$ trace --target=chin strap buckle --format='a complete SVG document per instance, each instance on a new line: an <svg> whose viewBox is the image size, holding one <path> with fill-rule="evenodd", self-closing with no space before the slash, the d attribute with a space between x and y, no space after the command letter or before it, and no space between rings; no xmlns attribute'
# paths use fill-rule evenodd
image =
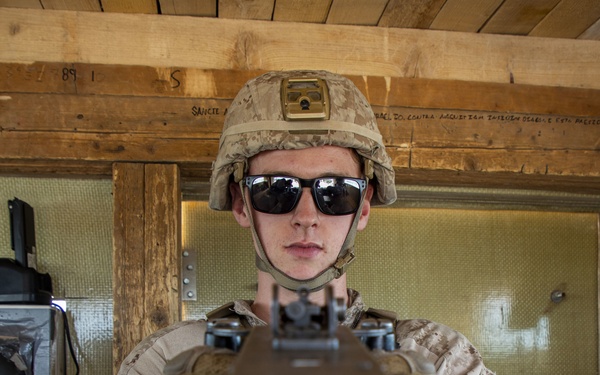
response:
<svg viewBox="0 0 600 375"><path fill-rule="evenodd" d="M333 266L339 272L339 276L338 277L345 273L346 270L349 265L354 261L356 257L353 252L353 249L349 249L347 253L343 256L337 259Z"/></svg>

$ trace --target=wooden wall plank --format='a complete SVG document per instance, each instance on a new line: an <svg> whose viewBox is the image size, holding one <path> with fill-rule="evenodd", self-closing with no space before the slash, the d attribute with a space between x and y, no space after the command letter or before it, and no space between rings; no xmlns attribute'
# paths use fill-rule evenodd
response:
<svg viewBox="0 0 600 375"><path fill-rule="evenodd" d="M498 155L516 150L522 150L539 155L540 160L545 158L549 150L564 150L574 152L568 157L582 167L578 171L569 166L570 174L595 176L596 170L583 168L593 164L585 158L598 158L598 145L600 141L600 117L579 117L551 115L534 115L463 111L386 107L375 108L384 140L388 146L412 149L437 147L441 150L461 150L467 147L491 151L498 150ZM162 131L161 124L156 125L160 131L150 129L117 133L106 133L101 129L88 128L81 131L70 131L68 127L57 129L52 121L46 125L52 130L7 129L0 132L0 159L42 160L62 162L88 161L93 162L133 161L187 163L208 165L215 159L218 146L218 138L216 133L203 134L201 129L179 134L177 127L170 132ZM221 120L216 116L212 121L215 127L220 126ZM578 155L575 151L589 151ZM558 169L549 173L561 173ZM449 165L449 169L455 169L454 165ZM403 167L403 163L395 166Z"/></svg>
<svg viewBox="0 0 600 375"><path fill-rule="evenodd" d="M331 24L362 25L373 26L377 25L386 6L389 0L333 0L327 18L326 23Z"/></svg>
<svg viewBox="0 0 600 375"><path fill-rule="evenodd" d="M562 0L505 0L502 4L498 11L489 20L481 30L482 33L510 34L513 35L526 35Z"/></svg>
<svg viewBox="0 0 600 375"><path fill-rule="evenodd" d="M28 118L36 118L29 111L28 104L39 106L38 117L59 116L53 112L59 112L72 117L70 126L74 127L90 121L91 116L101 116L103 122L111 116L105 109L110 108L114 113L112 126L119 126L117 118L134 120L138 115L144 124L165 120L170 124L184 125L179 115L196 124L202 116L192 116L195 108L206 107L210 113L223 114L227 103L209 98L231 100L247 80L263 73L262 71L216 70L205 70L189 68L163 68L90 64L69 64L40 62L31 64L9 63L0 63L0 110L0 116L6 129L23 114ZM347 75L366 96L372 105L426 108L437 108L532 114L558 114L574 116L596 116L600 107L600 90L475 82ZM75 96L20 95L18 93L50 93L79 94ZM153 102L151 107L144 100L129 97L147 97ZM133 111L130 115L121 102L131 107ZM149 108L162 110L144 114ZM172 97L183 97L187 100L171 100ZM127 126L136 126L130 122Z"/></svg>
<svg viewBox="0 0 600 375"><path fill-rule="evenodd" d="M219 18L238 19L268 20L272 20L275 3L274 0L236 1L218 0Z"/></svg>
<svg viewBox="0 0 600 375"><path fill-rule="evenodd" d="M56 93L73 94L92 94L125 95L132 96L214 98L232 99L247 80L264 73L265 71L215 70L175 67L156 67L52 62L16 63L0 63L0 92Z"/></svg>
<svg viewBox="0 0 600 375"><path fill-rule="evenodd" d="M529 34L530 36L547 37L559 37L576 38L593 25L600 17L600 1L594 0L563 0L535 27Z"/></svg>
<svg viewBox="0 0 600 375"><path fill-rule="evenodd" d="M211 163L215 158L218 146L218 140L184 139L177 140L159 135L139 135L115 134L105 135L90 133L25 132L3 131L0 135L0 159L43 160L60 162L65 161L83 161L112 163L118 161L135 161L185 163Z"/></svg>
<svg viewBox="0 0 600 375"><path fill-rule="evenodd" d="M467 148L517 150L557 150L596 150L600 142L600 115L594 118L538 115L511 113L470 111L451 111L440 109L420 109L393 107L375 107L378 118L378 125L384 138L384 142L389 146L420 147L433 147L447 149L458 149Z"/></svg>
<svg viewBox="0 0 600 375"><path fill-rule="evenodd" d="M54 178L59 177L84 178L110 178L112 174L112 164L102 161L87 161L83 160L65 161L50 160L42 159L38 160L28 159L22 159L0 158L0 174L4 176L29 176ZM207 173L201 174L198 169L189 167L189 169L194 172L196 176L209 177Z"/></svg>
<svg viewBox="0 0 600 375"><path fill-rule="evenodd" d="M378 26L386 27L405 28L415 28L424 29L428 28L444 4L446 0L390 0L387 5L379 21Z"/></svg>
<svg viewBox="0 0 600 375"><path fill-rule="evenodd" d="M449 0L444 3L442 8L431 23L430 28L438 30L448 30L470 32L478 32L487 21L494 13L503 2L503 0L485 0L481 1L461 0Z"/></svg>
<svg viewBox="0 0 600 375"><path fill-rule="evenodd" d="M331 4L332 0L276 0L272 19L275 21L296 22L325 23ZM304 35L303 39L309 39L309 35Z"/></svg>
<svg viewBox="0 0 600 375"><path fill-rule="evenodd" d="M459 81L411 79L406 78L364 77L348 76L365 95L372 105L424 108L437 108L471 110L481 110L493 112L552 114L563 114L590 116L597 116L600 108L600 90L578 90L555 87L545 87L511 84L480 83Z"/></svg>
<svg viewBox="0 0 600 375"><path fill-rule="evenodd" d="M350 75L409 77L507 83L511 81L526 84L575 87L600 88L600 43L594 41L539 38L517 38L505 36L385 28L298 23L246 21L197 17L183 17L117 14L101 14L93 12L40 11L0 8L0 46L0 61L7 62L39 61L130 65L177 66L205 69L269 70L274 69L324 69ZM201 53L189 43L199 36L211 42ZM307 50L319 51L319 54L306 54Z"/></svg>
<svg viewBox="0 0 600 375"><path fill-rule="evenodd" d="M176 15L198 16L209 17L217 17L217 0L160 0L161 14Z"/></svg>
<svg viewBox="0 0 600 375"><path fill-rule="evenodd" d="M113 368L115 374L123 359L137 344L145 335L144 322L147 318L145 306L146 291L145 284L147 276L145 265L146 255L144 237L145 239L144 165L139 163L115 163L112 175L113 187L113 294Z"/></svg>
<svg viewBox="0 0 600 375"><path fill-rule="evenodd" d="M528 174L509 172L496 172L484 173L476 171L442 170L437 170L410 168L398 168L396 172L396 182L400 185L414 185L450 187L485 188L514 189L552 191L598 195L600 193L600 177L582 177L558 175Z"/></svg>
<svg viewBox="0 0 600 375"><path fill-rule="evenodd" d="M180 276L181 260L181 193L179 169L177 165L155 164L145 164L145 205L144 240L146 253L145 260L145 269L147 276L143 288L145 292L144 309L146 316L144 323L144 332L146 336L181 320Z"/></svg>
<svg viewBox="0 0 600 375"><path fill-rule="evenodd" d="M12 94L10 101L0 102L3 110L0 140L7 145L0 153L5 158L17 157L36 159L48 157L59 151L62 159L82 158L92 160L146 160L159 161L161 157L176 161L192 161L202 155L193 147L202 146L207 147L219 139L229 100L157 98L140 98L105 96L75 96ZM476 147L548 149L595 149L600 139L600 112L597 106L588 110L596 116L580 116L548 114L537 114L530 112L478 111L388 106L373 106L385 142L389 145L425 142L430 145L442 147ZM25 152L27 146L19 144L28 140L36 148ZM38 111L29 110L34 99ZM193 109L210 112L202 116ZM169 149L170 144L177 144L174 151ZM56 143L44 144L44 138ZM186 150L189 155L177 155Z"/></svg>
<svg viewBox="0 0 600 375"><path fill-rule="evenodd" d="M163 137L167 139L178 139L215 140L220 137L224 115L231 100L196 99L184 98L130 97L102 95L19 94L9 93L11 99L0 101L1 119L0 131L23 131L66 132L73 133L75 137L95 132L98 136L114 136L123 139L134 134ZM37 111L31 111L31 106L35 103Z"/></svg>
<svg viewBox="0 0 600 375"><path fill-rule="evenodd" d="M587 170L586 176L595 177L600 177L600 151L557 150L540 152L529 150L500 150L490 149L486 150L466 148L462 149L420 148L413 148L411 154L410 168L418 169L437 170L435 169L462 171L493 172L508 172L539 175L579 175L580 170Z"/></svg>
<svg viewBox="0 0 600 375"><path fill-rule="evenodd" d="M226 110L232 100L165 98L123 97L93 95L85 96L65 95L8 93L9 99L0 101L0 131L7 132L66 132L80 135L94 133L99 136L115 135L115 139L123 139L128 135L154 136L177 140L217 140L220 136ZM582 100L571 107L563 106L565 110L555 114L557 108L531 105L525 105L512 111L505 108L478 108L474 104L475 110L462 110L447 106L404 106L392 105L388 106L372 105L383 126L390 120L407 120L411 118L427 122L431 122L446 118L450 120L461 117L472 118L476 115L475 127L485 127L488 120L504 120L508 123L523 123L526 128L530 122L541 122L548 127L552 126L556 129L566 124L574 129L581 125L595 125L600 113L593 105L599 102L598 93L595 99ZM524 100L536 95L534 90L530 95L521 95ZM37 111L31 111L32 103L36 104ZM520 110L528 107L536 110ZM571 146L575 147L579 144L574 142ZM449 108L442 111L438 108Z"/></svg>
<svg viewBox="0 0 600 375"><path fill-rule="evenodd" d="M246 80L260 72L113 66L90 64L68 64L67 79L62 79L61 63L17 64L9 63L0 65L0 97L0 169L4 173L45 173L73 174L78 173L94 176L106 175L110 163L129 161L179 163L183 177L209 177L210 163L215 159L224 115L231 99L187 98L190 91L212 96L232 97ZM542 165L545 159L552 161L552 168L542 173L554 176L564 173L581 177L594 177L600 139L600 90L503 84L362 76L350 76L373 105L384 140L393 155L395 169L414 168L411 159L425 150L454 153L469 149L506 160L497 167L515 173L515 165ZM180 85L202 86L202 89L164 89L173 71L177 71ZM441 166L450 170L469 167L469 163L459 164L454 161ZM560 166L560 152L570 150L569 161ZM517 171L522 174L538 174L540 167ZM105 78L100 82L89 79L92 71ZM498 173L486 167L481 173ZM437 169L438 164L423 168ZM77 72L71 78L70 69ZM15 89L25 92L6 92ZM130 86L122 82L135 82Z"/></svg>

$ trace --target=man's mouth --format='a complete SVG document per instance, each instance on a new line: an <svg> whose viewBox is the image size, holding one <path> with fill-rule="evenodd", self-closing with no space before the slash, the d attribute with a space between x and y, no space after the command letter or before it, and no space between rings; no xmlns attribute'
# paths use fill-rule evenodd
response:
<svg viewBox="0 0 600 375"><path fill-rule="evenodd" d="M293 243L285 247L287 252L291 255L295 257L302 258L312 258L318 255L323 249L320 245L313 243Z"/></svg>

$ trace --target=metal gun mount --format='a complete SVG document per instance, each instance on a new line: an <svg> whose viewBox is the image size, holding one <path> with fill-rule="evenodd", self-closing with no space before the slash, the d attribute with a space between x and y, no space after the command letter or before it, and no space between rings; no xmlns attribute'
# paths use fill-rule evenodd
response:
<svg viewBox="0 0 600 375"><path fill-rule="evenodd" d="M340 342L338 335L340 321L343 320L346 309L342 299L335 299L331 287L326 288L326 305L322 307L311 303L308 298L309 292L308 288L301 287L297 292L299 299L282 308L278 298L278 286L274 285L271 307L271 332L272 346L274 350L339 350ZM205 345L219 348L227 348L236 352L240 351L247 337L252 330L243 326L238 318L220 318L208 321L205 337ZM386 319L369 318L361 321L355 329L349 330L354 336L370 350L379 350L390 351L397 349L393 321ZM264 327L254 327L262 331Z"/></svg>
<svg viewBox="0 0 600 375"><path fill-rule="evenodd" d="M232 374L266 374L288 372L288 375L310 371L312 375L325 374L382 374L382 370L368 349L378 349L388 351L396 349L395 336L393 322L385 319L366 319L354 330L339 324L344 317L346 310L342 299L334 299L332 287L325 289L326 304L322 307L309 302L309 290L303 287L298 290L298 299L283 308L279 304L278 287L274 286L271 308L272 325L244 328L239 319L222 318L209 321L205 337L205 345L240 351L232 369Z"/></svg>
<svg viewBox="0 0 600 375"><path fill-rule="evenodd" d="M325 308L312 304L308 299L309 289L301 287L297 292L299 300L293 302L281 309L279 304L277 284L273 289L273 294L271 306L271 327L273 338L273 350L339 350L339 339L335 336L340 320L344 318L345 308L341 299L334 299L331 287L326 289L326 304Z"/></svg>

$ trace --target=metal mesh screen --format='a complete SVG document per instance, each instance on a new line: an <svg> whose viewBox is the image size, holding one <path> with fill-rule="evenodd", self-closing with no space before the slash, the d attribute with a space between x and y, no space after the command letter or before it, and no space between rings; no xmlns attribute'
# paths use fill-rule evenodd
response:
<svg viewBox="0 0 600 375"><path fill-rule="evenodd" d="M113 328L112 315L112 185L110 180L90 180L1 177L0 182L0 196L3 202L0 209L0 257L15 259L10 246L9 214L7 200L17 197L34 207L38 270L51 275L55 297L66 299L68 316L73 340L82 374L112 374L112 334ZM75 373L73 363L68 359L70 373Z"/></svg>

